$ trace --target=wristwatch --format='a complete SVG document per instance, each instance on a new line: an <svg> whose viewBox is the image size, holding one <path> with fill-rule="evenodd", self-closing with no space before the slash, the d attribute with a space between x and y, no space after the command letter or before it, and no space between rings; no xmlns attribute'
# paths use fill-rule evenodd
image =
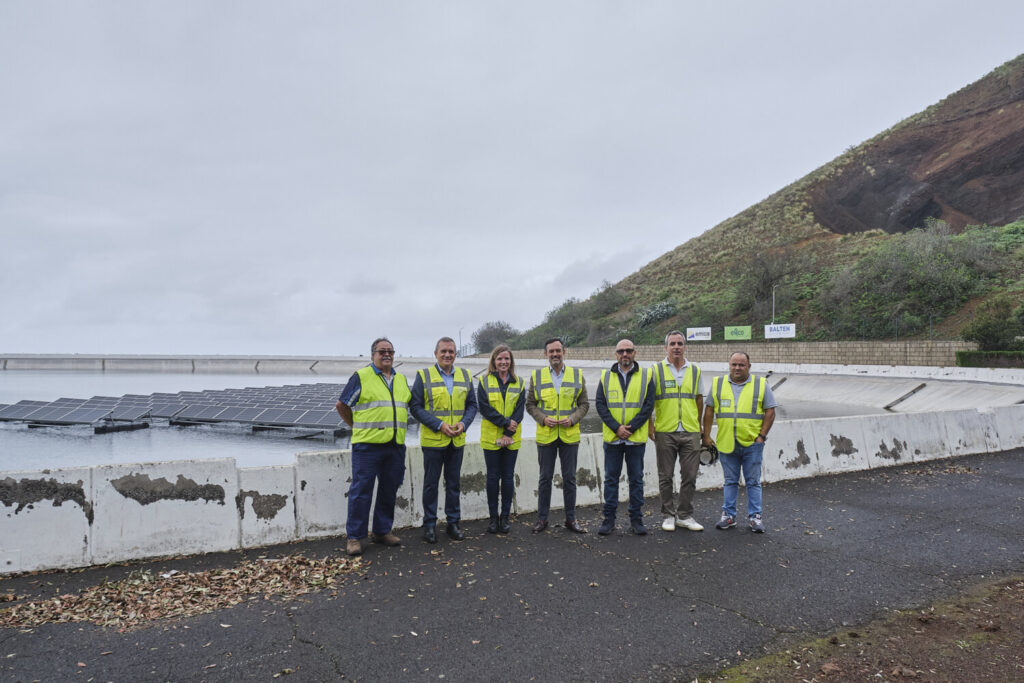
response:
<svg viewBox="0 0 1024 683"><path fill-rule="evenodd" d="M763 434L759 434L758 437L762 439L763 442L766 442L767 438L767 435Z"/></svg>

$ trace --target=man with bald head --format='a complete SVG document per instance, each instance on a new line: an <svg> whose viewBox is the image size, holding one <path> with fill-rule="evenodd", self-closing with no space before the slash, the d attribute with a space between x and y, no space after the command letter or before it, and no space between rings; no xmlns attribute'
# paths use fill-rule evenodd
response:
<svg viewBox="0 0 1024 683"><path fill-rule="evenodd" d="M647 531L642 519L642 509L644 497L643 466L649 419L654 409L654 393L651 388L650 370L640 368L635 361L636 349L631 340L623 339L616 344L616 361L610 369L603 370L596 394L596 408L603 422L604 476L604 519L598 530L598 535L608 535L614 530L619 491L619 481L624 459L626 464L629 493L629 514L631 531L637 535L646 535Z"/></svg>
<svg viewBox="0 0 1024 683"><path fill-rule="evenodd" d="M736 352L731 355L729 363L729 375L715 377L705 398L706 407L703 418L704 433L703 444L710 446L712 421L716 416L718 427L715 443L718 450L724 478L722 516L715 528L725 530L736 527L738 483L742 471L747 498L749 530L763 534L761 475L764 444L775 419L775 409L778 404L765 377L750 376L751 363L747 352Z"/></svg>

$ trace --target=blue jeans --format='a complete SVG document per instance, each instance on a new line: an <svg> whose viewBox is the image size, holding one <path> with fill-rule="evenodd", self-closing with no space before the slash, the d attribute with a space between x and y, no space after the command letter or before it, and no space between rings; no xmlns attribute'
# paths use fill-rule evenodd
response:
<svg viewBox="0 0 1024 683"><path fill-rule="evenodd" d="M352 447L352 479L348 494L348 513L346 532L349 539L362 539L367 537L374 483L377 482L377 496L373 514L373 534L386 534L392 530L397 492L404 479L405 467L405 446L394 443L386 444L376 444L354 443Z"/></svg>
<svg viewBox="0 0 1024 683"><path fill-rule="evenodd" d="M761 475L764 443L755 443L745 447L737 443L734 451L728 454L720 453L720 460L724 477L724 501L721 509L726 514L735 518L737 511L738 485L741 468L747 495L748 516L762 513L762 498Z"/></svg>
<svg viewBox="0 0 1024 683"><path fill-rule="evenodd" d="M509 516L514 493L514 470L517 459L518 450L506 448L492 450L484 449L484 454L486 466L486 489L489 512L491 517L499 516L499 486L501 497L500 515Z"/></svg>
<svg viewBox="0 0 1024 683"><path fill-rule="evenodd" d="M643 472L645 444L624 443L620 444L604 443L604 518L615 520L618 503L618 487L624 459L626 464L629 492L629 516L631 521L641 521L644 496Z"/></svg>
<svg viewBox="0 0 1024 683"><path fill-rule="evenodd" d="M443 470L445 489L445 513L447 523L456 523L460 521L460 481L463 456L463 447L448 446L444 447L421 447L424 463L424 485L422 498L424 514L424 525L436 525L437 517L438 495L439 482Z"/></svg>
<svg viewBox="0 0 1024 683"><path fill-rule="evenodd" d="M540 472L538 486L538 519L546 521L549 515L553 474L556 458L560 461L563 484L563 497L566 521L576 520L576 468L579 443L566 443L556 438L553 442L546 444L537 443L538 460Z"/></svg>

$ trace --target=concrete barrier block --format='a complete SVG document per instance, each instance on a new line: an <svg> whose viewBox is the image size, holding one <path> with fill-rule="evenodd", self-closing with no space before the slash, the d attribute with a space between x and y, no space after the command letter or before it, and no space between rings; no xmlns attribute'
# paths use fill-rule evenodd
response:
<svg viewBox="0 0 1024 683"><path fill-rule="evenodd" d="M933 413L906 413L884 415L864 416L860 417L871 467L875 468L945 457L949 455L946 433L942 423L942 418Z"/></svg>
<svg viewBox="0 0 1024 683"><path fill-rule="evenodd" d="M103 358L91 358L61 357L54 358L38 357L23 357L21 358L7 358L4 366L5 370L35 370L58 371L103 371Z"/></svg>
<svg viewBox="0 0 1024 683"><path fill-rule="evenodd" d="M395 526L399 528L414 528L421 527L423 523L423 515L422 498L424 478L424 468L422 451L419 446L408 446L406 453L406 473L401 487L396 498ZM443 492L439 497L439 505L443 506ZM375 490L374 503L377 496Z"/></svg>
<svg viewBox="0 0 1024 683"><path fill-rule="evenodd" d="M991 452L999 450L999 443L998 434L993 414L976 409L969 409L956 411L948 411L941 413L942 421L946 431L947 443L952 455L962 455Z"/></svg>
<svg viewBox="0 0 1024 683"><path fill-rule="evenodd" d="M814 435L815 431L809 423L814 420L778 420L773 425L763 453L762 474L762 483L776 482L785 480L815 476L819 473L818 449L816 445Z"/></svg>
<svg viewBox="0 0 1024 683"><path fill-rule="evenodd" d="M198 374L205 373L219 373L230 374L234 373L251 374L256 372L257 359L219 358L196 358L193 362L193 366L194 372Z"/></svg>
<svg viewBox="0 0 1024 683"><path fill-rule="evenodd" d="M576 480L577 484L577 492L576 503L577 507L603 504L603 440L600 434L581 435L577 460ZM553 499L551 508L555 508ZM556 465L556 473L560 467Z"/></svg>
<svg viewBox="0 0 1024 683"><path fill-rule="evenodd" d="M1000 451L1015 448L1024 447L1024 405L1017 405L992 408L991 410L997 431Z"/></svg>
<svg viewBox="0 0 1024 683"><path fill-rule="evenodd" d="M347 450L300 453L295 456L295 479L296 483L295 500L297 533L300 538L314 538L344 534L347 517L348 488L351 482L351 452Z"/></svg>
<svg viewBox="0 0 1024 683"><path fill-rule="evenodd" d="M105 360L104 367L106 371L125 372L155 372L188 373L193 372L193 362L191 358L143 358L109 358Z"/></svg>
<svg viewBox="0 0 1024 683"><path fill-rule="evenodd" d="M87 468L69 468L67 469L3 473L0 478L0 574L45 569L85 566L91 563L90 540L94 517L91 469Z"/></svg>
<svg viewBox="0 0 1024 683"><path fill-rule="evenodd" d="M240 521L242 547L253 547L288 542L296 540L295 490L295 469L290 466L276 466L274 467L248 468L238 470L239 486L236 503Z"/></svg>
<svg viewBox="0 0 1024 683"><path fill-rule="evenodd" d="M240 529L235 501L238 494L238 476L233 458L210 460L98 466L93 468L95 515L92 538L92 561L99 563L154 556L211 552L237 548L240 543Z"/></svg>
<svg viewBox="0 0 1024 683"><path fill-rule="evenodd" d="M535 439L523 439L518 455L515 472L515 483L516 491L513 508L517 515L536 512L538 508L538 495L539 465Z"/></svg>
<svg viewBox="0 0 1024 683"><path fill-rule="evenodd" d="M851 471L865 470L871 467L870 455L863 431L863 421L858 417L814 419L804 421L804 428L810 430L817 454L817 474L828 474Z"/></svg>
<svg viewBox="0 0 1024 683"><path fill-rule="evenodd" d="M486 492L486 463L483 450L480 443L467 443L464 448L461 475L461 491L460 502L462 518L467 520L488 519L489 515ZM439 495L439 509L444 503L443 481Z"/></svg>
<svg viewBox="0 0 1024 683"><path fill-rule="evenodd" d="M724 477L720 463L717 462L711 465L700 465L696 482L696 490L710 490L721 489L724 483ZM655 476L655 483L657 484L656 474Z"/></svg>
<svg viewBox="0 0 1024 683"><path fill-rule="evenodd" d="M257 361L256 366L256 371L261 374L288 374L299 375L312 372L311 368L315 362L307 359L262 359Z"/></svg>

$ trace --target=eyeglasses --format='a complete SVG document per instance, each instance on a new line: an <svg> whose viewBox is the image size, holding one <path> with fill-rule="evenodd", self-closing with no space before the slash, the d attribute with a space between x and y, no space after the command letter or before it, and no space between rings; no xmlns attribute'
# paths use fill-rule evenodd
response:
<svg viewBox="0 0 1024 683"><path fill-rule="evenodd" d="M628 349L616 349L615 354L620 355L628 353L635 353L635 348L632 348Z"/></svg>
<svg viewBox="0 0 1024 683"><path fill-rule="evenodd" d="M394 350L392 349L379 349L375 352L379 355L386 356L393 356L394 354Z"/></svg>

